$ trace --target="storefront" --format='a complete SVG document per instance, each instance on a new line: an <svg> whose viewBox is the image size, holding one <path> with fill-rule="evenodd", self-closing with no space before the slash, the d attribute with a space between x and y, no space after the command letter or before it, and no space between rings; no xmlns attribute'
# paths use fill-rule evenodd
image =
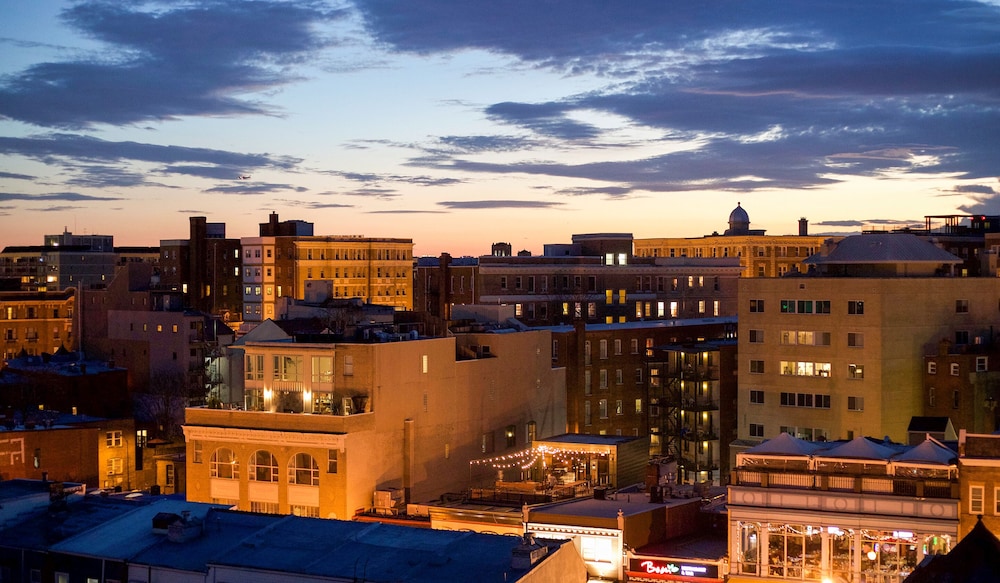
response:
<svg viewBox="0 0 1000 583"><path fill-rule="evenodd" d="M723 575L726 571L725 566L718 561L695 561L688 559L677 559L673 558L630 555L627 562L626 581L657 583L663 581L682 581L696 583L711 583L723 581Z"/></svg>

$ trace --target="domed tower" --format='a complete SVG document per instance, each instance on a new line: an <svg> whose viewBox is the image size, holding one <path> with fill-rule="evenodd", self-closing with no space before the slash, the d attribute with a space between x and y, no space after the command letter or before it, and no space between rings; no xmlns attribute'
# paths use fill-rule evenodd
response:
<svg viewBox="0 0 1000 583"><path fill-rule="evenodd" d="M725 235L748 235L750 232L750 221L747 212L742 208L738 202L737 207L729 214L729 229L726 230Z"/></svg>

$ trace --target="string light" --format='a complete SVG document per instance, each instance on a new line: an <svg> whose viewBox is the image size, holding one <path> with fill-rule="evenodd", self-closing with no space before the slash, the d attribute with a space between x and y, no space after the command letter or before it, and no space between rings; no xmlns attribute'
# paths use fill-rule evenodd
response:
<svg viewBox="0 0 1000 583"><path fill-rule="evenodd" d="M519 466L523 470L531 467L546 455L552 456L555 461L575 462L577 457L581 456L600 457L608 457L608 452L597 452L586 450L576 450L559 447L540 445L513 453L469 461L470 465L479 466L489 466L495 469L507 469Z"/></svg>

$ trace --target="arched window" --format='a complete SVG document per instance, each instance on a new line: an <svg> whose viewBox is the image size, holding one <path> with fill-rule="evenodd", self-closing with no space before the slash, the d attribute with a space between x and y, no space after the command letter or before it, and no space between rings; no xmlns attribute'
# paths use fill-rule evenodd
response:
<svg viewBox="0 0 1000 583"><path fill-rule="evenodd" d="M288 480L291 484L319 486L319 469L318 464L314 458L309 453L298 453L290 460L288 470Z"/></svg>
<svg viewBox="0 0 1000 583"><path fill-rule="evenodd" d="M278 482L278 466L276 458L268 451L264 450L260 450L251 455L248 475L251 481L266 482Z"/></svg>
<svg viewBox="0 0 1000 583"><path fill-rule="evenodd" d="M210 461L210 476L214 478L230 479L239 480L239 464L232 450L225 448L219 448L213 452Z"/></svg>

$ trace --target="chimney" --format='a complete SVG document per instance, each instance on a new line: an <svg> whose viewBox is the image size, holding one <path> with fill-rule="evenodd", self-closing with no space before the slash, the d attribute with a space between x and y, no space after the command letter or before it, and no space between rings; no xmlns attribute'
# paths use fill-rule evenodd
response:
<svg viewBox="0 0 1000 583"><path fill-rule="evenodd" d="M798 232L799 236L808 236L808 222L807 218L803 217L798 220L798 227L799 231Z"/></svg>

